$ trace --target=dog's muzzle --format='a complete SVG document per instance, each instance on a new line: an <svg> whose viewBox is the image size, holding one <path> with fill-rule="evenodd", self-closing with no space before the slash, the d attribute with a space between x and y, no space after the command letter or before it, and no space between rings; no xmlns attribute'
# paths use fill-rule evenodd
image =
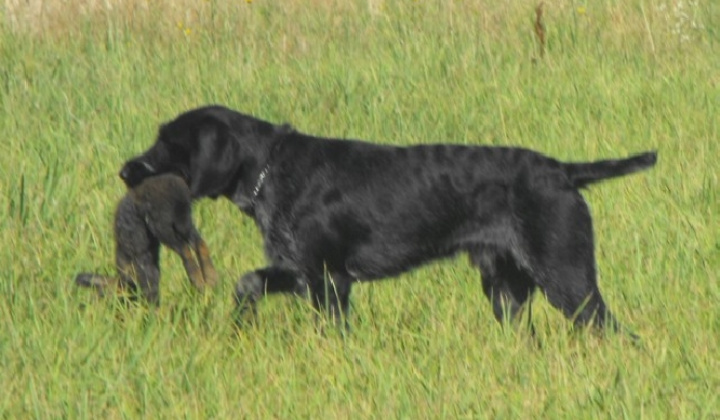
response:
<svg viewBox="0 0 720 420"><path fill-rule="evenodd" d="M125 163L119 173L119 177L123 180L127 187L133 188L141 183L146 178L156 174L157 172L155 168L147 162L140 160L132 160Z"/></svg>

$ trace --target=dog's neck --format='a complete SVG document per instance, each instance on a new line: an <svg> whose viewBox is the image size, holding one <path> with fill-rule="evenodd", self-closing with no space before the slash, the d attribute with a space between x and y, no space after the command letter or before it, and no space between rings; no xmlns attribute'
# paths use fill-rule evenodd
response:
<svg viewBox="0 0 720 420"><path fill-rule="evenodd" d="M276 140L267 150L266 157L260 167L262 168L258 173L253 188L248 192L240 188L233 193L231 200L235 204L243 211L252 215L256 206L258 198L264 186L275 156L282 140Z"/></svg>

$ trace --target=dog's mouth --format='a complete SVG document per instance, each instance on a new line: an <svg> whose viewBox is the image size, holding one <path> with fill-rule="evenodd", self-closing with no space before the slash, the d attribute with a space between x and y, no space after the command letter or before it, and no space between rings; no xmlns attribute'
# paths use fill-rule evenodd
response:
<svg viewBox="0 0 720 420"><path fill-rule="evenodd" d="M191 179L189 171L181 166L177 166L166 168L159 167L143 160L135 160L129 162L124 165L119 174L120 177L129 188L133 188L141 183L147 178L163 174L168 173L178 176L183 179L189 189L191 183Z"/></svg>
<svg viewBox="0 0 720 420"><path fill-rule="evenodd" d="M182 178L188 187L190 187L191 181L190 175L187 170L183 169L177 169L172 172L174 173L178 176Z"/></svg>

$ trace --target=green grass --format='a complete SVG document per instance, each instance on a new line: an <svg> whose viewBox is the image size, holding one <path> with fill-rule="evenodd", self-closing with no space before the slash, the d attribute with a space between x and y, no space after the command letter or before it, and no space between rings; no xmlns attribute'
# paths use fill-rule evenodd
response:
<svg viewBox="0 0 720 420"><path fill-rule="evenodd" d="M0 418L644 418L720 418L720 238L719 136L720 116L720 5L700 0L686 18L647 0L546 3L547 52L540 60L533 30L534 2L459 1L415 2L317 0L308 2L162 2L123 1L110 11L77 0L42 11L6 6L0 32L0 322ZM122 162L152 144L158 124L186 109L206 103L221 103L275 122L291 122L303 132L397 144L446 142L527 146L566 160L591 160L658 148L660 161L654 170L596 186L585 193L594 215L601 290L618 317L644 338L638 349L621 336L599 337L589 332L571 333L569 323L540 296L535 299L535 321L542 348L533 347L524 329L499 328L483 295L478 275L463 257L428 266L393 281L356 286L353 291L352 336L318 335L312 311L306 302L276 296L261 303L261 324L237 335L229 322L232 285L243 272L264 264L259 236L252 223L226 201L200 201L195 207L197 223L212 251L222 282L205 300L190 292L178 257L163 251L162 307L156 310L118 308L72 286L72 277L81 270L113 271L112 215L124 189L116 174Z"/></svg>

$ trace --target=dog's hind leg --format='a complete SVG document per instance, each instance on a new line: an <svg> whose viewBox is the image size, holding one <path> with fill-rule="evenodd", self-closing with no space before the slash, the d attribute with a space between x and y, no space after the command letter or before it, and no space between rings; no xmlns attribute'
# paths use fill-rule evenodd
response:
<svg viewBox="0 0 720 420"><path fill-rule="evenodd" d="M529 328L534 335L534 328L532 324L530 301L535 288L535 284L532 278L525 269L521 268L510 255L485 248L479 248L471 251L469 255L472 263L480 269L482 280L483 290L487 298L491 301L495 318L502 323L509 321L517 321L524 307L527 306Z"/></svg>
<svg viewBox="0 0 720 420"><path fill-rule="evenodd" d="M528 239L528 251L533 257L533 265L538 285L543 291L550 303L578 326L593 325L599 328L618 329L619 323L609 311L597 285L592 222L588 207L578 192L560 192L546 197L536 196L542 199L536 207L537 211L524 222L525 233L524 237ZM552 199L544 202L545 197Z"/></svg>
<svg viewBox="0 0 720 420"><path fill-rule="evenodd" d="M546 260L542 267L539 271L543 273L539 279L540 286L550 304L558 309L578 326L594 325L600 329L604 328L617 329L620 325L608 309L597 285L592 240L587 241L572 240L572 247L563 245L565 252L555 253L546 256ZM570 248L573 252L567 252Z"/></svg>
<svg viewBox="0 0 720 420"><path fill-rule="evenodd" d="M578 327L592 326L600 330L623 331L627 333L633 341L638 341L639 337L623 328L608 308L596 284L594 268L584 264L580 261L567 261L561 264L555 264L552 268L548 267L546 272L550 275L541 281L541 287L549 303L558 309Z"/></svg>

